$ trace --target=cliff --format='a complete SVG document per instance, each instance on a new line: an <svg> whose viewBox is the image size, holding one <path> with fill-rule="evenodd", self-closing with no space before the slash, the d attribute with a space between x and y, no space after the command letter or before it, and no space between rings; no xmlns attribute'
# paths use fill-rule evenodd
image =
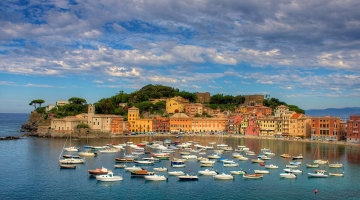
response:
<svg viewBox="0 0 360 200"><path fill-rule="evenodd" d="M24 135L33 135L38 136L38 130L39 126L45 127L49 127L51 122L49 118L47 118L47 114L39 113L37 111L33 111L30 115L27 123L23 123L21 127L21 132L26 132L28 133Z"/></svg>

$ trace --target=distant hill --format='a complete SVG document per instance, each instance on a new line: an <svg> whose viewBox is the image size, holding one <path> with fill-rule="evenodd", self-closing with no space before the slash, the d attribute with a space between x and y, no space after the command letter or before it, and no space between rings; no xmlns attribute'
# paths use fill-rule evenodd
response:
<svg viewBox="0 0 360 200"><path fill-rule="evenodd" d="M328 115L336 117L340 117L341 119L345 120L349 119L350 115L351 115L355 114L360 115L360 107L348 107L346 108L335 108L319 109L315 109L305 110L305 113L310 116L324 116Z"/></svg>

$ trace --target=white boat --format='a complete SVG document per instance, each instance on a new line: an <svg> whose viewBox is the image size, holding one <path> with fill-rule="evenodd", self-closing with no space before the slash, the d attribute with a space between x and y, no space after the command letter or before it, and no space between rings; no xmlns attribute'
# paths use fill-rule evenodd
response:
<svg viewBox="0 0 360 200"><path fill-rule="evenodd" d="M116 153L120 152L120 149L114 148L105 148L107 149L99 150L99 152L104 153Z"/></svg>
<svg viewBox="0 0 360 200"><path fill-rule="evenodd" d="M183 155L182 158L191 159L197 159L197 156L195 155Z"/></svg>
<svg viewBox="0 0 360 200"><path fill-rule="evenodd" d="M243 155L239 153L234 153L232 154L234 158L242 157Z"/></svg>
<svg viewBox="0 0 360 200"><path fill-rule="evenodd" d="M163 181L168 179L163 175L159 175L153 174L155 175L146 175L143 177L147 180L154 181Z"/></svg>
<svg viewBox="0 0 360 200"><path fill-rule="evenodd" d="M79 150L79 148L78 147L70 146L72 147L68 147L64 148L64 151L73 152L78 152Z"/></svg>
<svg viewBox="0 0 360 200"><path fill-rule="evenodd" d="M251 151L247 151L249 152L246 152L246 155L252 156L255 155L255 152Z"/></svg>
<svg viewBox="0 0 360 200"><path fill-rule="evenodd" d="M319 164L306 164L306 167L311 168L318 168L319 166Z"/></svg>
<svg viewBox="0 0 360 200"><path fill-rule="evenodd" d="M225 159L220 162L222 162L227 164L231 164L236 163L232 160Z"/></svg>
<svg viewBox="0 0 360 200"><path fill-rule="evenodd" d="M293 161L289 161L289 164L292 165L301 165L302 163L303 162Z"/></svg>
<svg viewBox="0 0 360 200"><path fill-rule="evenodd" d="M329 164L329 167L332 168L342 168L343 166L343 164L339 163L332 163L334 164Z"/></svg>
<svg viewBox="0 0 360 200"><path fill-rule="evenodd" d="M344 173L339 173L333 172L335 173L329 173L330 176L338 176L340 177L344 176Z"/></svg>
<svg viewBox="0 0 360 200"><path fill-rule="evenodd" d="M69 150L70 154L68 158L63 158L62 160L61 156L63 152L66 148L65 147L67 139L66 140L63 148L60 155L59 159L59 163L62 164L81 164L85 162L85 159L83 158L73 158L71 155L71 151L72 153L71 149L73 149L76 147L72 147L71 144L71 133L69 134L70 140L69 138L70 143L69 147L68 147L70 151Z"/></svg>
<svg viewBox="0 0 360 200"><path fill-rule="evenodd" d="M200 163L206 163L213 164L217 161L211 160L201 160Z"/></svg>
<svg viewBox="0 0 360 200"><path fill-rule="evenodd" d="M184 175L186 174L182 171L171 171L173 172L168 172L168 175L179 176Z"/></svg>
<svg viewBox="0 0 360 200"><path fill-rule="evenodd" d="M114 168L126 168L128 166L121 164L116 164L118 165L114 165Z"/></svg>
<svg viewBox="0 0 360 200"><path fill-rule="evenodd" d="M204 175L215 175L219 173L215 170L214 172L214 170L204 169L206 170L198 171L199 174Z"/></svg>
<svg viewBox="0 0 360 200"><path fill-rule="evenodd" d="M276 155L274 152L268 151L270 152L264 152L265 155L267 155L271 156Z"/></svg>
<svg viewBox="0 0 360 200"><path fill-rule="evenodd" d="M229 147L227 146L229 145L225 144L221 143L223 144L218 144L217 146L218 148Z"/></svg>
<svg viewBox="0 0 360 200"><path fill-rule="evenodd" d="M182 155L190 155L190 152L184 151L179 153Z"/></svg>
<svg viewBox="0 0 360 200"><path fill-rule="evenodd" d="M196 175L191 175L188 174L184 175L178 176L180 181L189 181L198 180L198 176Z"/></svg>
<svg viewBox="0 0 360 200"><path fill-rule="evenodd" d="M81 156L91 156L89 157L93 156L91 157L97 156L97 153L92 152L88 151L84 152L78 152L78 155Z"/></svg>
<svg viewBox="0 0 360 200"><path fill-rule="evenodd" d="M317 171L319 172L312 173L308 173L308 177L322 178L326 178L329 176L327 175L323 172L321 171Z"/></svg>
<svg viewBox="0 0 360 200"><path fill-rule="evenodd" d="M294 160L299 159L303 159L303 155L301 154L297 155L299 156L292 156L293 161Z"/></svg>
<svg viewBox="0 0 360 200"><path fill-rule="evenodd" d="M210 160L208 158L202 157L198 157L197 160L199 161Z"/></svg>
<svg viewBox="0 0 360 200"><path fill-rule="evenodd" d="M217 154L213 154L206 156L210 159L217 159L221 157Z"/></svg>
<svg viewBox="0 0 360 200"><path fill-rule="evenodd" d="M225 151L233 151L233 148L231 147L223 147L221 148Z"/></svg>
<svg viewBox="0 0 360 200"><path fill-rule="evenodd" d="M230 174L220 173L222 174L218 174L213 176L215 179L224 180L232 180L235 178Z"/></svg>
<svg viewBox="0 0 360 200"><path fill-rule="evenodd" d="M215 142L209 142L209 145L213 145L217 143Z"/></svg>
<svg viewBox="0 0 360 200"><path fill-rule="evenodd" d="M282 178L296 178L298 177L294 174L290 173L281 173L280 176Z"/></svg>
<svg viewBox="0 0 360 200"><path fill-rule="evenodd" d="M238 160L245 161L250 159L248 157L241 156L237 157Z"/></svg>
<svg viewBox="0 0 360 200"><path fill-rule="evenodd" d="M115 176L113 172L109 172L105 175L97 175L96 178L98 181L110 182L117 181L122 181L123 179L123 177L121 175L117 176Z"/></svg>
<svg viewBox="0 0 360 200"><path fill-rule="evenodd" d="M246 174L246 172L241 170L237 171L230 171L230 174L237 175L241 175Z"/></svg>
<svg viewBox="0 0 360 200"><path fill-rule="evenodd" d="M159 167L157 168L153 168L154 171L163 172L169 170L167 168L163 167Z"/></svg>
<svg viewBox="0 0 360 200"><path fill-rule="evenodd" d="M268 174L271 173L267 170L254 170L255 174Z"/></svg>
<svg viewBox="0 0 360 200"><path fill-rule="evenodd" d="M236 147L238 148L234 151L241 151L239 152L246 151L244 152L251 150L249 148L245 146L240 145Z"/></svg>
<svg viewBox="0 0 360 200"><path fill-rule="evenodd" d="M279 167L276 165L271 164L269 165L265 165L265 168L272 169L276 169Z"/></svg>
<svg viewBox="0 0 360 200"><path fill-rule="evenodd" d="M254 163L264 163L265 161L261 159L252 159L251 161Z"/></svg>
<svg viewBox="0 0 360 200"><path fill-rule="evenodd" d="M141 165L154 165L154 161L146 160L137 160L139 161L134 161L136 164Z"/></svg>
<svg viewBox="0 0 360 200"><path fill-rule="evenodd" d="M282 169L286 172L295 173L303 173L303 171L299 169L294 169L286 168L288 169Z"/></svg>
<svg viewBox="0 0 360 200"><path fill-rule="evenodd" d="M143 160L151 161L156 162L160 162L160 159L153 157L149 157L151 158L143 158Z"/></svg>
<svg viewBox="0 0 360 200"><path fill-rule="evenodd" d="M225 163L224 162L223 167L237 167L238 165L238 163Z"/></svg>
<svg viewBox="0 0 360 200"><path fill-rule="evenodd" d="M270 151L270 149L268 148L262 148L261 151Z"/></svg>
<svg viewBox="0 0 360 200"><path fill-rule="evenodd" d="M200 163L200 166L203 167L213 167L214 163Z"/></svg>
<svg viewBox="0 0 360 200"><path fill-rule="evenodd" d="M131 171L142 170L142 168L140 167L138 167L134 165L135 166L123 168L127 171Z"/></svg>
<svg viewBox="0 0 360 200"><path fill-rule="evenodd" d="M265 156L267 155L262 155L260 158L263 160L270 160L272 158Z"/></svg>
<svg viewBox="0 0 360 200"><path fill-rule="evenodd" d="M298 168L300 166L298 165L286 165L286 168Z"/></svg>
<svg viewBox="0 0 360 200"><path fill-rule="evenodd" d="M186 166L185 162L183 161L171 161L171 166L175 168L182 168Z"/></svg>

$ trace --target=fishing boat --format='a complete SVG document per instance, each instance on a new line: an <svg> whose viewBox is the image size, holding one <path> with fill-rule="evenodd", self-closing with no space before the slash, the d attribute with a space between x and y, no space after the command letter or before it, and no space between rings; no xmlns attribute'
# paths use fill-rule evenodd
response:
<svg viewBox="0 0 360 200"><path fill-rule="evenodd" d="M103 175L97 175L96 178L98 181L112 182L115 181L122 181L123 179L123 177L121 175L117 176L115 176L113 172L108 172L107 174Z"/></svg>
<svg viewBox="0 0 360 200"><path fill-rule="evenodd" d="M263 175L261 174L245 174L244 173L243 178L248 179L258 179L263 178Z"/></svg>
<svg viewBox="0 0 360 200"><path fill-rule="evenodd" d="M234 176L230 174L220 173L222 174L217 174L213 176L215 178L213 179L224 180L233 180L234 178Z"/></svg>
<svg viewBox="0 0 360 200"><path fill-rule="evenodd" d="M180 181L191 181L198 180L198 176L196 175L191 175L188 174L184 175L178 176Z"/></svg>

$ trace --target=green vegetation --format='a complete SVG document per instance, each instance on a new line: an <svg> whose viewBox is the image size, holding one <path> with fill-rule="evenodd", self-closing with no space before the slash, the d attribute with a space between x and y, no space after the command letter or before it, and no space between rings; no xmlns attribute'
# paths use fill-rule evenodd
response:
<svg viewBox="0 0 360 200"><path fill-rule="evenodd" d="M80 123L82 124L77 125L77 128L89 128L88 124Z"/></svg>
<svg viewBox="0 0 360 200"><path fill-rule="evenodd" d="M294 105L288 105L284 102L278 100L280 99L272 98L266 98L268 99L264 99L263 105L268 107L272 108L273 111L277 106L283 105L288 106L290 111L296 111L294 112L305 114L305 111L302 109L298 108L298 106Z"/></svg>
<svg viewBox="0 0 360 200"><path fill-rule="evenodd" d="M33 100L28 104L34 106L34 107L36 111L37 106L36 108L37 104L38 104L40 108L42 104L46 102L45 101L41 99L36 99L38 100Z"/></svg>

